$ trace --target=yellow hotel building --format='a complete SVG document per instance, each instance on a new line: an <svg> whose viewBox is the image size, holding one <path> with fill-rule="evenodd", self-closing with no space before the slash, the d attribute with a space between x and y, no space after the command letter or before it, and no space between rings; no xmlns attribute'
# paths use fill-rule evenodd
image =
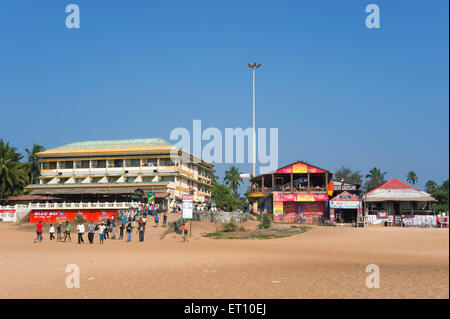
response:
<svg viewBox="0 0 450 319"><path fill-rule="evenodd" d="M164 207L180 202L183 194L193 194L195 203L210 203L211 175L214 165L197 158L190 154L182 151L164 140L159 138L142 139L92 141L78 142L43 151L37 154L41 167L41 173L39 177L39 184L28 185L27 189L30 194L47 195L55 196L67 202L99 202L130 201L139 194L155 193L156 200ZM181 161L181 156L187 159ZM171 154L178 155L171 158Z"/></svg>

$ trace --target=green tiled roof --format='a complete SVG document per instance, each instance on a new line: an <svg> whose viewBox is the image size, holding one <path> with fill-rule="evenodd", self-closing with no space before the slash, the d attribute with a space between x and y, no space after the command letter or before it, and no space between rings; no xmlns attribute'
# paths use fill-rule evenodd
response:
<svg viewBox="0 0 450 319"><path fill-rule="evenodd" d="M149 146L151 147L155 147L174 146L163 139L159 138L145 138L143 139L133 139L111 140L89 141L76 142L64 145L53 149L54 150L77 149L81 150L86 149L118 148L141 147Z"/></svg>

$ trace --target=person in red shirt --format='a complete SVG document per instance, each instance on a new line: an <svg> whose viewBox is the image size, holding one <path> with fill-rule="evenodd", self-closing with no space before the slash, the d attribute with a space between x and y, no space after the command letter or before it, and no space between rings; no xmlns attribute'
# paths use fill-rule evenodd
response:
<svg viewBox="0 0 450 319"><path fill-rule="evenodd" d="M35 242L41 242L43 240L42 233L42 229L43 225L41 221L39 221L36 226L36 230L37 236L36 240L33 242L37 243Z"/></svg>

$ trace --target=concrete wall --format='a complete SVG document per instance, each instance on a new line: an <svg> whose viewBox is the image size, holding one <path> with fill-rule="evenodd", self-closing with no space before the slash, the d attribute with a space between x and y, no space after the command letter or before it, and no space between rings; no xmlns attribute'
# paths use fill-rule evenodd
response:
<svg viewBox="0 0 450 319"><path fill-rule="evenodd" d="M249 216L247 213L225 212L219 212L201 211L203 212L197 211L193 211L193 220L197 221L217 223L227 223L233 221L237 223L245 222L245 221L249 220Z"/></svg>

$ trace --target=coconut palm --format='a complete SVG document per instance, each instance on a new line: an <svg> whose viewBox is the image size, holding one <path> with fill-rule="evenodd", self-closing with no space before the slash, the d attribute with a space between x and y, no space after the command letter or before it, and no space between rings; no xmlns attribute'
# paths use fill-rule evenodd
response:
<svg viewBox="0 0 450 319"><path fill-rule="evenodd" d="M36 153L38 153L44 150L44 147L38 144L34 143L31 152L29 149L25 149L25 150L28 155L28 162L30 165L30 174L29 172L30 178L30 183L33 184L37 183L37 179L40 174L40 167Z"/></svg>
<svg viewBox="0 0 450 319"><path fill-rule="evenodd" d="M225 173L224 181L226 185L230 187L230 188L237 197L237 191L239 187L242 182L242 178L240 177L240 173L241 174L236 166L231 166Z"/></svg>
<svg viewBox="0 0 450 319"><path fill-rule="evenodd" d="M408 172L407 176L407 180L409 183L414 185L418 180L418 178L415 172L411 170L411 171Z"/></svg>
<svg viewBox="0 0 450 319"><path fill-rule="evenodd" d="M386 182L384 178L384 176L388 173L386 172L382 173L380 169L375 167L368 172L370 173L366 175L366 182L365 187L367 191L370 191L382 185Z"/></svg>
<svg viewBox="0 0 450 319"><path fill-rule="evenodd" d="M3 197L5 195L10 195L14 194L21 193L28 182L28 175L30 167L28 163L21 163L20 160L22 157L18 152L17 154L16 148L10 146L9 143L5 143L1 138L0 141L0 197Z"/></svg>

